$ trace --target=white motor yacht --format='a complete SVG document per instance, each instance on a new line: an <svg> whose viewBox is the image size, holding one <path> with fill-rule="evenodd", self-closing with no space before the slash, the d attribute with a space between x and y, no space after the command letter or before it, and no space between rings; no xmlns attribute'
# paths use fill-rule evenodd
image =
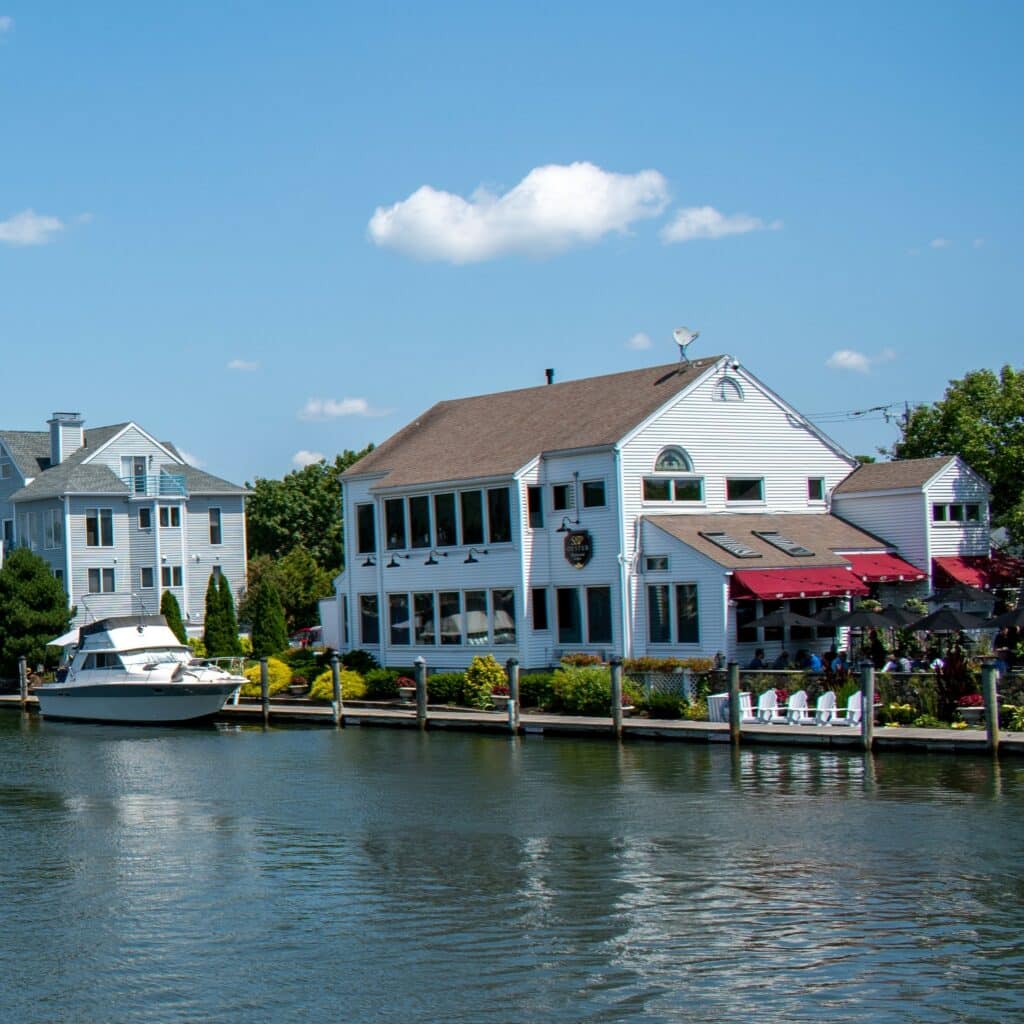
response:
<svg viewBox="0 0 1024 1024"><path fill-rule="evenodd" d="M41 685L34 690L42 716L52 718L134 723L160 723L189 721L217 714L231 694L246 681L242 676L232 674L212 662L195 659L189 647L181 643L161 616L107 617L56 639L52 644L71 648L67 666L58 673L58 682Z"/></svg>

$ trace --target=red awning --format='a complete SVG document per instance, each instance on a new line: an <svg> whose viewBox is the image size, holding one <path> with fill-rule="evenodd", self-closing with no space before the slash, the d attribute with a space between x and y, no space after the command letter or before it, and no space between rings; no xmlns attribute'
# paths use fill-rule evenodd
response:
<svg viewBox="0 0 1024 1024"><path fill-rule="evenodd" d="M885 553L862 553L843 555L852 563L853 573L867 583L920 581L928 578L926 573L894 555Z"/></svg>
<svg viewBox="0 0 1024 1024"><path fill-rule="evenodd" d="M958 583L977 588L992 589L1003 587L1019 587L1024 579L1024 561L995 550L990 556L946 556L933 558L936 588Z"/></svg>
<svg viewBox="0 0 1024 1024"><path fill-rule="evenodd" d="M814 597L827 597L868 594L868 588L854 573L841 566L808 566L803 568L783 569L748 570L733 572L730 596L737 600L761 598L767 600L778 600Z"/></svg>

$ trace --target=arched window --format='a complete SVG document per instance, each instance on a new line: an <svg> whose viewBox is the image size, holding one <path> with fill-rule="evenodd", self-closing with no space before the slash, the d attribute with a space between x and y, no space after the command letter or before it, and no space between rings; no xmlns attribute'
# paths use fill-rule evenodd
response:
<svg viewBox="0 0 1024 1024"><path fill-rule="evenodd" d="M655 471L662 472L693 472L692 463L687 453L680 448L673 446L664 449L658 456L655 463Z"/></svg>
<svg viewBox="0 0 1024 1024"><path fill-rule="evenodd" d="M742 387L738 381L729 377L724 377L718 383L716 391L716 398L721 401L742 401L744 396Z"/></svg>

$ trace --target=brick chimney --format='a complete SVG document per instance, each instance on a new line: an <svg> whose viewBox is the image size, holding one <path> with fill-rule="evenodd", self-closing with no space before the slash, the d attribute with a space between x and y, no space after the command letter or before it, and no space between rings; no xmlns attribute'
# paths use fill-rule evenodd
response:
<svg viewBox="0 0 1024 1024"><path fill-rule="evenodd" d="M52 418L47 422L50 429L51 459L51 467L59 464L84 445L84 420L78 412L54 412Z"/></svg>

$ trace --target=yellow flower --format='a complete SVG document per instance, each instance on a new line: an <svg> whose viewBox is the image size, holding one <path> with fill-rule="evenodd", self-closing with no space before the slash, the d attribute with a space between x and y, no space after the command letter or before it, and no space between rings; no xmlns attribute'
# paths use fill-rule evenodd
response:
<svg viewBox="0 0 1024 1024"><path fill-rule="evenodd" d="M952 723L952 729L967 729L967 723L963 721L957 721Z"/></svg>

